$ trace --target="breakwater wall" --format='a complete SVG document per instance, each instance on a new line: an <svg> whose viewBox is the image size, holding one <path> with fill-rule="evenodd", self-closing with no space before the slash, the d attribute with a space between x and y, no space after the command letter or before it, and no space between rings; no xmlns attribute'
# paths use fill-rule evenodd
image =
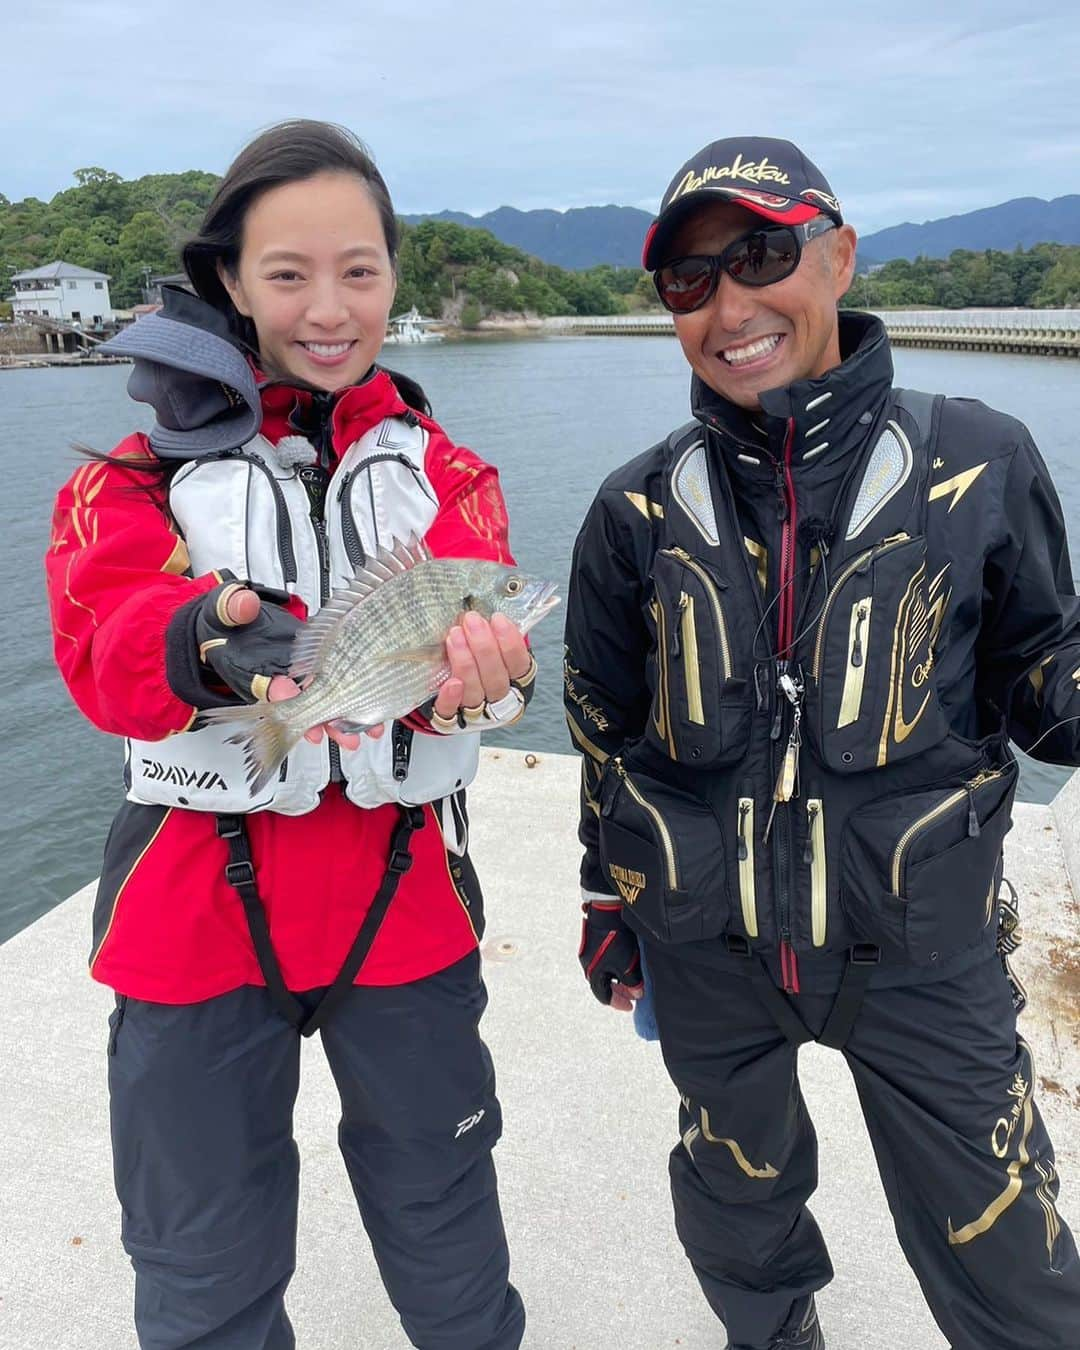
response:
<svg viewBox="0 0 1080 1350"><path fill-rule="evenodd" d="M881 319L893 344L901 346L1012 353L1051 356L1080 356L1080 309L1064 310L1013 309L1009 310L942 310L872 311ZM672 316L666 314L556 317L545 321L545 331L576 335L631 336L659 336L675 334Z"/></svg>

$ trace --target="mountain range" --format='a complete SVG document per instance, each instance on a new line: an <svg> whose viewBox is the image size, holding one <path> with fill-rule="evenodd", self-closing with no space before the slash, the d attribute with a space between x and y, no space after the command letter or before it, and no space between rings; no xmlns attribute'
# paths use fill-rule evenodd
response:
<svg viewBox="0 0 1080 1350"><path fill-rule="evenodd" d="M898 258L945 257L955 249L999 249L1007 251L1044 242L1080 244L1080 193L1048 200L1032 197L1017 198L998 205L922 223L903 223L861 237L859 247L860 268ZM479 216L447 210L429 215L407 215L402 218L411 225L428 218L486 229L502 241L553 264L570 269L582 269L605 263L617 266L640 266L641 246L653 216L638 208L614 206L572 208L564 212L547 209L524 211L506 206Z"/></svg>

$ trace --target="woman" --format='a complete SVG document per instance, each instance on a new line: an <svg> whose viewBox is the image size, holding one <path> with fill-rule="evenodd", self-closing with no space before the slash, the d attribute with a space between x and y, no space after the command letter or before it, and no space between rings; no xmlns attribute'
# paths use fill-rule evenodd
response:
<svg viewBox="0 0 1080 1350"><path fill-rule="evenodd" d="M298 692L286 673L293 634L367 554L415 531L435 554L512 561L496 471L445 438L417 385L374 365L395 291L396 223L386 185L360 143L339 127L300 120L270 129L247 147L229 169L183 262L199 298L180 291L113 342L136 359L129 392L154 406L157 425L80 469L59 495L47 562L57 661L77 705L101 729L127 738L126 799L109 835L97 899L91 974L117 991L108 1051L113 1147L125 1245L136 1270L136 1323L142 1347L277 1350L295 1345L282 1299L294 1265L298 1165L290 1124L298 1080L300 1033L319 1029L342 1100L340 1147L387 1288L413 1344L426 1350L512 1350L521 1340L525 1312L512 1286L491 1155L501 1127L491 1062L476 1030L486 999L478 962L482 899L468 858L463 789L477 767L477 729L513 721L527 701L536 667L514 625L469 614L446 640L452 673L432 707L360 738L341 726L315 727L291 754L278 780L253 802L235 749L214 725L193 730L199 710Z"/></svg>

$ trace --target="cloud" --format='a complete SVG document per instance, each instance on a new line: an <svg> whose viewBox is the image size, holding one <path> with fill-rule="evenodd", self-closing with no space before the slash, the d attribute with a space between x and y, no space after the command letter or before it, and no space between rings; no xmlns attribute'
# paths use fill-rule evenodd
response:
<svg viewBox="0 0 1080 1350"><path fill-rule="evenodd" d="M624 203L652 209L676 167L702 144L725 134L770 134L795 138L820 164L865 231L920 213L942 215L1022 195L1055 195L1079 189L1076 148L1080 134L1080 20L1072 2L1048 0L1033 18L1001 0L972 0L957 19L927 0L896 6L841 0L765 23L755 7L689 0L673 8L661 0L560 1L519 10L488 0L399 3L374 0L354 10L324 1L235 0L229 5L171 0L45 0L8 21L8 93L0 112L0 189L10 197L53 195L81 165L99 164L128 176L197 167L220 171L258 128L285 117L303 115L342 121L370 143L402 211Z"/></svg>

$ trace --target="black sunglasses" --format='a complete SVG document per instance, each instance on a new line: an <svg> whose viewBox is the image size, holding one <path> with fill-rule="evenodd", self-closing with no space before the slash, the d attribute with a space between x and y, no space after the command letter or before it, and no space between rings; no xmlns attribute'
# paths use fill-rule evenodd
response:
<svg viewBox="0 0 1080 1350"><path fill-rule="evenodd" d="M742 285L762 287L784 280L798 268L804 243L837 227L828 216L820 215L807 223L796 226L779 224L765 226L751 231L730 243L717 255L695 255L675 259L657 269L653 277L658 296L664 307L674 314L687 314L704 306L715 294L722 271Z"/></svg>

